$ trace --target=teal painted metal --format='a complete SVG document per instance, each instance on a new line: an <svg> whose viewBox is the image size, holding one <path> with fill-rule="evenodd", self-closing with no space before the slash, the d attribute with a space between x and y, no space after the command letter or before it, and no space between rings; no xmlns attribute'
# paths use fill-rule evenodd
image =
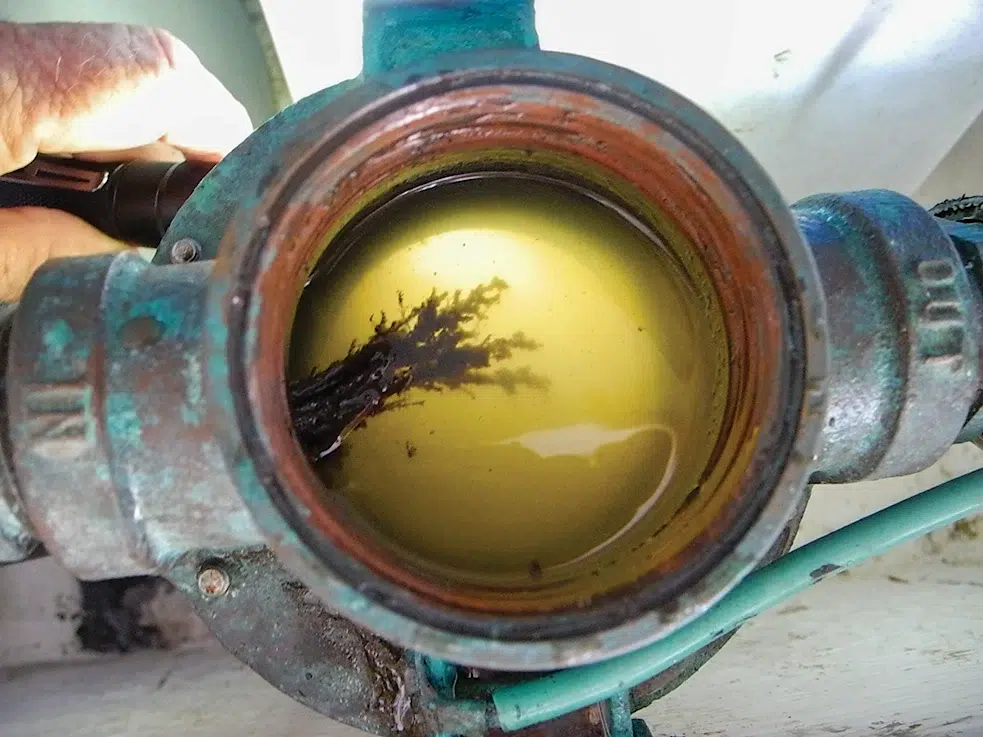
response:
<svg viewBox="0 0 983 737"><path fill-rule="evenodd" d="M30 521L46 547L80 578L102 578L153 572L185 552L199 547L232 548L263 541L225 471L212 426L204 421L210 405L202 390L201 346L205 339L203 304L213 264L207 263L155 268L134 253L49 262L39 270L22 297L11 332L5 387L13 459L21 497L29 498ZM80 534L80 510L86 510L84 534Z"/></svg>
<svg viewBox="0 0 983 737"><path fill-rule="evenodd" d="M620 691L608 700L608 708L610 716L610 737L633 737L633 721L631 717L632 706L628 688Z"/></svg>
<svg viewBox="0 0 983 737"><path fill-rule="evenodd" d="M422 671L435 691L441 698L450 699L454 698L455 687L458 676L456 665L443 660L424 655L416 655L417 665Z"/></svg>
<svg viewBox="0 0 983 737"><path fill-rule="evenodd" d="M652 677L756 615L774 606L832 574L853 567L898 545L983 510L983 469L954 479L851 524L793 551L774 563L752 574L707 613L674 634L643 649L596 665L562 671L552 675L497 689L492 696L499 725L508 732L521 729L614 696Z"/></svg>
<svg viewBox="0 0 983 737"><path fill-rule="evenodd" d="M479 50L509 50L538 48L538 37L534 22L534 0L441 0L425 2L410 0L365 0L363 18L363 75L374 76L446 54Z"/></svg>
<svg viewBox="0 0 983 737"><path fill-rule="evenodd" d="M382 75L367 77L337 96L310 101L300 118L269 130L273 136L289 131L293 140L234 152L217 168L227 185L220 190L210 185L204 196L222 200L193 198L193 219L180 212L168 232L165 247L179 237L195 237L188 225L208 234L209 242L201 241L204 253L216 253L215 242L224 239L209 288L206 316L205 394L212 399L211 416L239 494L285 564L338 612L396 643L458 662L504 670L542 670L585 662L632 649L695 616L757 564L783 530L803 491L822 416L824 353L821 298L815 283L814 268L786 204L764 171L732 135L693 104L659 84L627 70L582 57L526 49L515 51L482 51L432 59ZM681 141L688 141L728 173L727 181L740 182L742 201L754 203L753 213L776 250L788 248L786 268L797 291L795 320L804 323L798 338L806 344L795 359L809 361L808 376L793 379L809 381L810 399L799 418L800 395L785 410L798 416L798 430L782 435L797 446L788 465L780 464L770 452L768 461L782 477L765 513L756 517L753 531L697 586L690 586L681 601L666 610L646 609L628 624L563 642L563 648L541 637L518 640L498 621L495 636L475 636L458 628L432 626L395 610L390 601L402 604L402 598L367 596L374 586L353 586L342 581L285 516L290 507L270 494L276 475L272 459L259 466L249 444L263 453L265 429L243 427L250 410L242 405L245 393L229 371L244 370L258 353L258 317L266 313L262 296L251 291L245 269L277 259L265 236L272 220L262 206L267 189L290 173L311 170L297 162L303 152L318 150L330 136L350 135L365 110L385 110L403 96L415 98L424 90L463 85L467 79L504 79L521 96L552 82L568 90L603 90L625 107L625 120L631 120L631 101L651 112ZM577 621L579 612L555 617L554 627ZM236 356L229 350L234 339L240 341Z"/></svg>
<svg viewBox="0 0 983 737"><path fill-rule="evenodd" d="M928 467L955 442L973 408L979 406L983 341L983 302L980 290L961 254L938 220L906 196L885 190L862 191L810 196L793 205L793 210L816 261L827 306L831 367L827 419L822 448L814 467L814 483L844 482L909 474Z"/></svg>

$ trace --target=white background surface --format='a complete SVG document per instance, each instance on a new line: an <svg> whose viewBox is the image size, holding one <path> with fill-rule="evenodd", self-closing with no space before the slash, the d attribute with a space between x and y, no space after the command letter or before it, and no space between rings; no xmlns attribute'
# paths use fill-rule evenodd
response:
<svg viewBox="0 0 983 737"><path fill-rule="evenodd" d="M686 93L728 125L763 162L790 200L818 191L883 185L912 195L925 204L963 192L983 192L983 2L979 0L832 0L822 3L769 0L688 0L679 4L657 0L539 0L539 27L543 48L582 53L636 69ZM849 735L896 736L983 735L983 537L944 531L804 593L788 605L754 620L697 676L645 713L656 735L698 737ZM335 725L281 695L216 647L76 663L71 624L55 616L71 607L71 581L48 560L0 570L0 664L18 665L0 676L0 736L5 737L77 736L318 737L357 733ZM265 0L264 5L295 98L355 74L359 68L360 20L355 0ZM980 463L981 452L964 445L931 470L906 479L816 490L799 538L799 543ZM193 47L208 46L220 76L247 89L263 88L253 66L236 66L238 38L213 25L204 37L187 38ZM182 3L181 26L194 26L196 12L212 13L218 0ZM29 12L35 6L69 8L71 3L0 1L0 11ZM141 5L98 3L107 14L117 7Z"/></svg>
<svg viewBox="0 0 983 737"><path fill-rule="evenodd" d="M588 55L635 70L660 81L693 99L735 132L769 170L790 200L818 191L887 186L909 194L916 192L983 109L983 2L979 0L828 0L819 3L788 0L537 0L537 24L543 49ZM360 67L360 1L342 0L314 5L303 0L267 0L263 3L290 87L297 98L356 74Z"/></svg>

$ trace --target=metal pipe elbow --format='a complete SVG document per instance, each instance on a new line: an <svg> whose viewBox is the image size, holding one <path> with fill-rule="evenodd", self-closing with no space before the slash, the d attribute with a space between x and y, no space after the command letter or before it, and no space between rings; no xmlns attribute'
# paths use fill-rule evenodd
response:
<svg viewBox="0 0 983 737"><path fill-rule="evenodd" d="M978 284L967 271L964 261L942 222L906 196L885 189L810 196L793 205L793 211L815 259L827 305L830 367L829 401L822 445L812 477L813 482L847 482L908 474L923 469L939 458L958 438L969 417L978 410L983 377L980 366L983 335L983 302Z"/></svg>

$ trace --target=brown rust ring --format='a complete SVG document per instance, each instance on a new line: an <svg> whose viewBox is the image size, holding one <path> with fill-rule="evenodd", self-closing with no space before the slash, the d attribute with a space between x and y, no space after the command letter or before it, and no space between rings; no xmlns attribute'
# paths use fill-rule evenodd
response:
<svg viewBox="0 0 983 737"><path fill-rule="evenodd" d="M265 458L267 492L319 565L304 578L325 575L336 593L338 581L406 620L398 630L345 601L327 601L364 625L406 645L419 647L420 625L438 631L431 643L448 642L440 633L518 643L557 639L547 658L511 657L503 667L534 668L589 662L644 643L692 617L740 579L767 552L802 494L815 433L801 425L815 422L822 371L807 371L807 353L814 352L817 334L807 335L805 309L817 306L811 276L800 269L811 264L794 229L772 209L711 142L658 107L609 86L537 72L508 71L508 84L498 83L494 71L450 73L413 84L358 110L354 115L299 146L292 166L276 176L245 247L235 248L235 233L224 249L250 303L229 307L231 334L255 329L255 349L247 352L230 340L229 357L233 369L241 369L247 393L239 408L239 419L262 429L250 451ZM710 475L719 488L712 517L634 584L603 592L576 606L549 609L423 577L360 534L359 528L329 501L291 432L285 390L285 353L301 286L332 238L357 213L414 176L486 160L492 151L532 155L546 151L552 160L585 162L605 182L650 204L662 215L656 226L688 242L717 290L728 334L731 366L728 429L717 449L717 465ZM472 656L457 643L445 649L460 663ZM502 667L476 652L483 665Z"/></svg>

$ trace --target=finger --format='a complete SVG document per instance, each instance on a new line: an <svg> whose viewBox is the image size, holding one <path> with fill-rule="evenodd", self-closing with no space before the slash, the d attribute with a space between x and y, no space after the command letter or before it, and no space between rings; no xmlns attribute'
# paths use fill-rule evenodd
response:
<svg viewBox="0 0 983 737"><path fill-rule="evenodd" d="M132 148L115 150L88 152L77 154L71 158L97 162L111 163L137 161L180 162L186 159L184 153L175 146L159 141Z"/></svg>
<svg viewBox="0 0 983 737"><path fill-rule="evenodd" d="M61 154L134 148L160 140L194 157L218 158L232 148L252 130L245 110L185 45L163 30L111 24L24 24L0 23L0 100L6 101L0 108L0 172L20 168L40 153Z"/></svg>
<svg viewBox="0 0 983 737"><path fill-rule="evenodd" d="M89 255L129 249L127 245L113 239L74 216L63 211L38 208L0 208L0 301L17 301L33 273L46 261L52 258Z"/></svg>

